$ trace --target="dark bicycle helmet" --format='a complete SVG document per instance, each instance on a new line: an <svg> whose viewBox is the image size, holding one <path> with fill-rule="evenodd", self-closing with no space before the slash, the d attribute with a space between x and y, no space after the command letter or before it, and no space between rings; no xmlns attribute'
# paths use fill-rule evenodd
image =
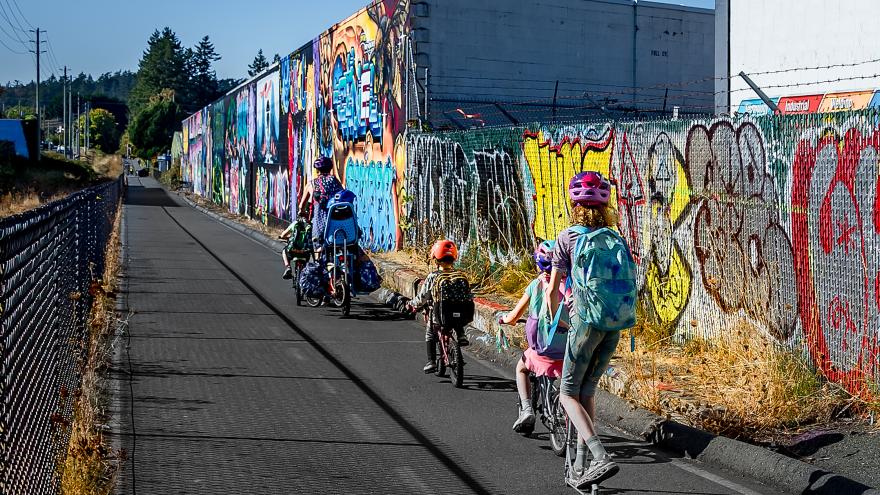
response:
<svg viewBox="0 0 880 495"><path fill-rule="evenodd" d="M328 157L323 156L319 156L317 160L314 163L314 168L322 172L326 172L332 169L334 165L332 160Z"/></svg>

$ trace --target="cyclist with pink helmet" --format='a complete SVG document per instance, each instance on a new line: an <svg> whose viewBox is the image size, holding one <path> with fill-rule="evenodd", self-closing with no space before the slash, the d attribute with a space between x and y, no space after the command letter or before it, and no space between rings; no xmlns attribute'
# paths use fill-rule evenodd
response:
<svg viewBox="0 0 880 495"><path fill-rule="evenodd" d="M531 401L529 373L533 373L537 376L547 376L551 378L557 378L561 376L563 362L559 356L543 355L538 352L538 326L547 324L541 314L546 313L545 292L549 282L552 265L551 260L555 240L541 242L533 255L539 274L525 289L523 294L517 305L500 320L500 324L514 325L528 309L528 316L526 324L526 339L529 346L524 352L516 367L516 383L520 400L519 415L513 426L513 431L526 435L532 434L535 424L535 415ZM562 283L556 286L563 289Z"/></svg>
<svg viewBox="0 0 880 495"><path fill-rule="evenodd" d="M569 329L560 385L560 402L577 430L579 438L576 459L572 470L567 470L565 483L579 490L601 482L617 473L619 468L611 459L601 442L594 425L595 413L595 393L600 378L607 368L620 338L620 331L608 331L584 316L586 303L582 291L576 287L569 305L571 328ZM617 233L607 230L618 225L618 217L615 210L608 205L611 194L611 183L599 173L590 171L578 173L570 181L568 191L570 201L572 226L559 233L553 253L547 295L550 316L556 314L560 303L559 291L554 289L566 276L570 282L576 277L589 278L592 268L584 270L585 247L594 233L599 233L615 241L622 240ZM627 247L623 256L625 263L631 263L631 254ZM592 455L592 461L587 465L587 449Z"/></svg>

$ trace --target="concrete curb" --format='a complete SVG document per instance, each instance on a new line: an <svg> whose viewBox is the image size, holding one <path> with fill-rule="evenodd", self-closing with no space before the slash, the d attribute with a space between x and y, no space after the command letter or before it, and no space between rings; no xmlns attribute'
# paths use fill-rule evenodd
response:
<svg viewBox="0 0 880 495"><path fill-rule="evenodd" d="M880 495L880 491L851 479L754 445L709 433L657 415L633 405L613 394L599 389L597 409L598 415L604 422L668 450L756 480L776 490L787 493L839 495L843 494L866 495ZM468 349L470 353L508 371L508 376L512 376L515 364L521 356L517 349L499 349L496 344L497 326L496 312L508 309L484 299L477 298L475 322L466 330L472 345ZM373 259L386 284L395 289L382 288L372 294L382 302L394 308L401 300L411 299L415 294L417 284L425 276L399 264ZM283 244L240 223L222 216L196 204L184 196L178 195L188 205L263 245L280 252ZM619 387L611 376L611 389Z"/></svg>

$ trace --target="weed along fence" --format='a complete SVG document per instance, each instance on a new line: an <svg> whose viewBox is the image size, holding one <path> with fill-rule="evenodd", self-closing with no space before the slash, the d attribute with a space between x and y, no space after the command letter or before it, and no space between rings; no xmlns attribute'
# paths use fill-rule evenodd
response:
<svg viewBox="0 0 880 495"><path fill-rule="evenodd" d="M105 250L117 212L122 186L121 179L84 190L26 213L0 220L0 318L2 369L0 423L0 492L10 495L29 494L49 494L57 492L56 467L60 455L67 446L65 429L59 426L71 420L73 395L80 383L79 361L84 357L87 327L91 302L90 283L103 275Z"/></svg>

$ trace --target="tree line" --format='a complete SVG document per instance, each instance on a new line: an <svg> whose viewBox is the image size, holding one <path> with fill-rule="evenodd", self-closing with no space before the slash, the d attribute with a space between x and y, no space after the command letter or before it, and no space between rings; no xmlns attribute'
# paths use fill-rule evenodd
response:
<svg viewBox="0 0 880 495"><path fill-rule="evenodd" d="M143 52L136 72L126 70L102 74L96 79L83 73L69 77L69 86L74 96L74 104L78 95L82 104L89 103L91 107L89 128L91 142L104 151L126 150L130 144L135 155L148 159L167 150L182 119L220 97L241 83L244 79L219 79L214 68L214 63L221 59L209 37L205 35L194 47L185 47L172 29L165 27L152 33ZM8 118L35 118L34 102L35 82L12 81L0 87L0 100ZM40 83L41 104L45 121L62 119L62 80L54 75ZM256 75L271 66L261 49L248 69L248 76ZM49 137L55 142L59 136L51 136L54 129L50 129ZM81 123L85 126L85 116L80 116ZM273 61L281 60L276 53Z"/></svg>

